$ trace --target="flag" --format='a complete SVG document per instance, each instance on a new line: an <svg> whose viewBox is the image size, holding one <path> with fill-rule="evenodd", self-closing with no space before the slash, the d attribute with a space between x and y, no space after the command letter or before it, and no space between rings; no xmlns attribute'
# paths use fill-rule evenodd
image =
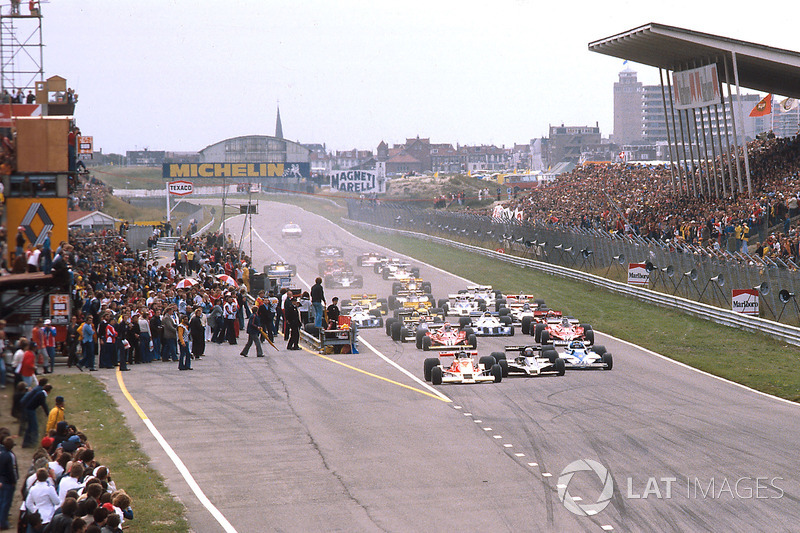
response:
<svg viewBox="0 0 800 533"><path fill-rule="evenodd" d="M791 98L786 98L780 103L780 107L781 107L783 111L787 112L792 110L798 107L798 103L797 99Z"/></svg>
<svg viewBox="0 0 800 533"><path fill-rule="evenodd" d="M768 115L772 113L772 94L768 94L768 95L758 102L754 108L750 111L749 117L760 117Z"/></svg>

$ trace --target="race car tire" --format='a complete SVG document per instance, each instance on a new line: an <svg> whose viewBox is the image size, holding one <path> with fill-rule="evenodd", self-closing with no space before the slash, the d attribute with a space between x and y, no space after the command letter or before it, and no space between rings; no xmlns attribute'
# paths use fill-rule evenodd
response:
<svg viewBox="0 0 800 533"><path fill-rule="evenodd" d="M611 353L607 352L603 354L603 361L605 364L604 370L612 370L613 366L613 358Z"/></svg>
<svg viewBox="0 0 800 533"><path fill-rule="evenodd" d="M557 358L555 361L555 365L556 371L558 376L563 376L565 375L566 367L565 360L561 358Z"/></svg>
<svg viewBox="0 0 800 533"><path fill-rule="evenodd" d="M397 297L393 294L389 296L388 301L388 306L389 310L393 310L398 308L398 306Z"/></svg>
<svg viewBox="0 0 800 533"><path fill-rule="evenodd" d="M502 377L504 378L508 377L509 373L509 368L508 363L506 359L500 359L502 360L498 360L497 364L499 364L502 370Z"/></svg>
<svg viewBox="0 0 800 533"><path fill-rule="evenodd" d="M528 335L530 334L530 327L532 319L532 317L528 316L524 316L526 317L523 317L521 322L522 332L523 334Z"/></svg>
<svg viewBox="0 0 800 533"><path fill-rule="evenodd" d="M351 300L347 299L346 300L342 300L340 303L340 306L341 308L348 307L351 305Z"/></svg>
<svg viewBox="0 0 800 533"><path fill-rule="evenodd" d="M545 301L542 299L535 299L534 302L537 306L541 308L542 307L545 305Z"/></svg>
<svg viewBox="0 0 800 533"><path fill-rule="evenodd" d="M506 354L503 352L493 352L489 355L494 358L495 358L496 361L505 360L506 360Z"/></svg>
<svg viewBox="0 0 800 533"><path fill-rule="evenodd" d="M559 359L558 355L555 349L549 348L551 349L543 349L542 352L542 356L546 358L552 363L556 363L556 360Z"/></svg>
<svg viewBox="0 0 800 533"><path fill-rule="evenodd" d="M392 331L392 340L395 341L400 341L401 337L401 333L402 325L400 322L396 322L392 324L391 333Z"/></svg>
<svg viewBox="0 0 800 533"><path fill-rule="evenodd" d="M497 362L495 358L491 356L481 356L479 359L479 365L483 365L484 369L491 369L496 363Z"/></svg>
<svg viewBox="0 0 800 533"><path fill-rule="evenodd" d="M442 385L443 370L441 366L436 366L431 369L431 383L434 385Z"/></svg>
<svg viewBox="0 0 800 533"><path fill-rule="evenodd" d="M442 308L436 307L434 308L429 309L429 313L432 315L440 315L445 316L445 312Z"/></svg>
<svg viewBox="0 0 800 533"><path fill-rule="evenodd" d="M426 336L422 338L422 347L423 351L430 351L432 342L430 337Z"/></svg>
<svg viewBox="0 0 800 533"><path fill-rule="evenodd" d="M438 358L426 358L424 361L424 373L425 381L431 382L431 372L434 367L439 366L440 362Z"/></svg>
<svg viewBox="0 0 800 533"><path fill-rule="evenodd" d="M377 318L380 318L381 316L381 311L378 309L372 309L368 311L368 314Z"/></svg>
<svg viewBox="0 0 800 533"><path fill-rule="evenodd" d="M458 294L466 294L468 291L465 289L459 289L458 292Z"/></svg>
<svg viewBox="0 0 800 533"><path fill-rule="evenodd" d="M491 373L494 378L494 383L499 383L502 381L503 375L503 370L500 364L496 364L491 367Z"/></svg>
<svg viewBox="0 0 800 533"><path fill-rule="evenodd" d="M585 340L588 344L593 345L595 340L593 329L589 328L588 329L584 329Z"/></svg>
<svg viewBox="0 0 800 533"><path fill-rule="evenodd" d="M397 320L397 318L396 318L391 317L386 319L384 323L387 336L391 336L391 330L392 326Z"/></svg>
<svg viewBox="0 0 800 533"><path fill-rule="evenodd" d="M429 294L432 293L432 286L430 282L423 282L422 285L422 291Z"/></svg>
<svg viewBox="0 0 800 533"><path fill-rule="evenodd" d="M486 311L486 303L484 299L480 298L479 297L476 301L479 311L484 312Z"/></svg>
<svg viewBox="0 0 800 533"><path fill-rule="evenodd" d="M403 344L407 342L407 338L410 334L410 332L407 327L402 327L400 333L400 340Z"/></svg>
<svg viewBox="0 0 800 533"><path fill-rule="evenodd" d="M507 302L505 298L499 298L501 299L496 299L495 306L495 311L499 311L502 307L506 306Z"/></svg>
<svg viewBox="0 0 800 533"><path fill-rule="evenodd" d="M544 330L540 332L540 343L543 344L547 344L550 340L550 335L548 331Z"/></svg>
<svg viewBox="0 0 800 533"><path fill-rule="evenodd" d="M437 307L442 309L445 308L448 302L448 299L439 299L437 303L438 304Z"/></svg>
<svg viewBox="0 0 800 533"><path fill-rule="evenodd" d="M542 307L538 310L545 312L551 311L550 310L549 308L545 306L546 307Z"/></svg>
<svg viewBox="0 0 800 533"><path fill-rule="evenodd" d="M393 310L393 314L394 318L400 318L400 316L402 309L398 307L399 308L397 308Z"/></svg>
<svg viewBox="0 0 800 533"><path fill-rule="evenodd" d="M602 355L607 352L607 351L604 345L593 345L592 347L592 351L599 355Z"/></svg>
<svg viewBox="0 0 800 533"><path fill-rule="evenodd" d="M504 314L501 314L499 320L501 324L506 325L511 325L512 323L512 319L508 314L502 315ZM506 309L508 308L503 308Z"/></svg>
<svg viewBox="0 0 800 533"><path fill-rule="evenodd" d="M380 264L377 264L373 265L373 270L375 274L380 274L381 272L380 268Z"/></svg>
<svg viewBox="0 0 800 533"><path fill-rule="evenodd" d="M476 334L472 333L467 336L467 340L468 344L472 346L474 350L475 349L477 348L477 339Z"/></svg>
<svg viewBox="0 0 800 533"><path fill-rule="evenodd" d="M507 307L501 307L498 312L499 316L502 317L509 316L510 314L510 309Z"/></svg>
<svg viewBox="0 0 800 533"><path fill-rule="evenodd" d="M389 269L384 269L382 273L382 277L384 280L388 280L390 276L390 272Z"/></svg>
<svg viewBox="0 0 800 533"><path fill-rule="evenodd" d="M515 329L513 325L511 325L510 330L510 336L514 336L515 332Z"/></svg>
<svg viewBox="0 0 800 533"><path fill-rule="evenodd" d="M495 299L499 299L503 298L503 296L502 291L497 290L493 292Z"/></svg>
<svg viewBox="0 0 800 533"><path fill-rule="evenodd" d="M309 334L315 337L319 337L319 329L321 328L317 327L314 323L308 323L304 325L304 327L305 331Z"/></svg>
<svg viewBox="0 0 800 533"><path fill-rule="evenodd" d="M419 278L420 276L420 272L418 267L415 267L411 269L411 273L414 278Z"/></svg>
<svg viewBox="0 0 800 533"><path fill-rule="evenodd" d="M446 302L441 308L443 309L445 315L446 317L449 313L450 308L449 307L449 303Z"/></svg>
<svg viewBox="0 0 800 533"><path fill-rule="evenodd" d="M433 295L428 292L426 293L424 293L423 297L425 298L427 302L430 302L432 308L434 306L435 300L433 296Z"/></svg>
<svg viewBox="0 0 800 533"><path fill-rule="evenodd" d="M538 343L540 342L541 338L541 334L544 329L544 324L538 324L538 323L534 325L534 329L530 332L534 337L534 341Z"/></svg>
<svg viewBox="0 0 800 533"><path fill-rule="evenodd" d="M465 328L471 324L471 321L469 317L459 317L459 326L460 330Z"/></svg>
<svg viewBox="0 0 800 533"><path fill-rule="evenodd" d="M399 291L402 288L402 284L398 282L393 282L392 285L392 295L397 295Z"/></svg>
<svg viewBox="0 0 800 533"><path fill-rule="evenodd" d="M415 335L416 344L416 348L418 349L422 349L422 339L425 337L426 331L422 330L418 330Z"/></svg>
<svg viewBox="0 0 800 533"><path fill-rule="evenodd" d="M384 323L383 317L379 316L378 327L383 327Z"/></svg>
<svg viewBox="0 0 800 533"><path fill-rule="evenodd" d="M291 276L296 276L297 270L297 269L296 265L290 264L289 267L289 271L291 272Z"/></svg>

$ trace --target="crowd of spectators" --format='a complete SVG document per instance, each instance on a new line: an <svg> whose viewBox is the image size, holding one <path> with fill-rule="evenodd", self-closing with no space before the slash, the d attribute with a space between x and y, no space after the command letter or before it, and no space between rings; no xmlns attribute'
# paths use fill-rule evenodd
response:
<svg viewBox="0 0 800 533"><path fill-rule="evenodd" d="M657 239L681 241L706 246L718 246L732 251L752 245L758 229L779 226L765 249L760 242L755 248L768 255L773 254L797 259L797 228L792 227L790 219L798 214L798 195L800 191L800 137L779 138L769 135L749 143L748 149L754 195L732 194L729 186L726 197L711 197L698 186L698 194L676 192L669 167L638 164L584 164L546 184L501 204L524 220L601 229L611 232L631 233ZM702 169L698 169L696 178L704 182ZM727 159L716 161L727 169Z"/></svg>
<svg viewBox="0 0 800 533"><path fill-rule="evenodd" d="M81 162L78 162L78 172L70 175L68 206L69 210L94 211L103 209L107 195L112 193L112 188L86 171Z"/></svg>
<svg viewBox="0 0 800 533"><path fill-rule="evenodd" d="M124 521L133 519L132 501L129 495L114 483L107 467L100 463L86 435L67 421L64 396L56 396L53 408L48 407L48 398L54 391L47 378L38 379L29 372L34 355L27 340L21 338L14 358L20 360L15 377L15 389L10 407L12 415L19 421L18 435L24 435L23 447L34 449L31 462L26 470L21 470L14 451L16 440L9 428L0 427L0 530L9 529L11 508L16 490L20 489L22 501L19 511L17 531L65 533L63 532L119 532ZM43 435L39 432L37 413L41 408L48 420Z"/></svg>

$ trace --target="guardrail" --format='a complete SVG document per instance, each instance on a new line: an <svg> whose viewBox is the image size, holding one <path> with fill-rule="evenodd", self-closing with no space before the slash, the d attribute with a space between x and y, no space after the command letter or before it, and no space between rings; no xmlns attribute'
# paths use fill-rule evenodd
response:
<svg viewBox="0 0 800 533"><path fill-rule="evenodd" d="M800 346L800 328L787 325L757 317L751 317L681 297L669 295L648 289L629 285L581 271L557 265L497 252L492 250L421 233L379 226L349 219L341 219L345 224L385 233L404 235L445 245L526 268L530 268L571 280L589 283L613 292L637 299L644 302L680 311L690 315L724 325L764 334L796 346Z"/></svg>

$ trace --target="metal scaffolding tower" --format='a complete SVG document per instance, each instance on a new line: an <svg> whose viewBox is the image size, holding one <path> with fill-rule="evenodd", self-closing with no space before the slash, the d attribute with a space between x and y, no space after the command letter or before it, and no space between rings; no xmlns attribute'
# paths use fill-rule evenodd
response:
<svg viewBox="0 0 800 533"><path fill-rule="evenodd" d="M36 82L44 81L42 27L42 18L39 2L30 2L23 11L18 2L11 1L11 5L0 5L0 91L6 90L13 95L19 89L26 91L36 91Z"/></svg>

